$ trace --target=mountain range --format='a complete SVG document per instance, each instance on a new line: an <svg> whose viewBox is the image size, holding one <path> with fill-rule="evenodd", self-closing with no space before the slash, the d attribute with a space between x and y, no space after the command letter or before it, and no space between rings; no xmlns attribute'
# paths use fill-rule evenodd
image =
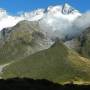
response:
<svg viewBox="0 0 90 90"><path fill-rule="evenodd" d="M8 14L5 10L1 9L0 10L0 20L1 18L0 25L0 72L0 77L4 79L18 77L23 78L21 77L26 77L36 79L45 79L58 83L68 83L72 82L74 83L83 84L87 83L90 84L90 33L90 22L89 20L90 16L89 12L85 13L81 13L77 10L68 4L66 3L63 5L50 6L46 9L38 9L34 11L30 12L26 12L18 16L12 16Z"/></svg>

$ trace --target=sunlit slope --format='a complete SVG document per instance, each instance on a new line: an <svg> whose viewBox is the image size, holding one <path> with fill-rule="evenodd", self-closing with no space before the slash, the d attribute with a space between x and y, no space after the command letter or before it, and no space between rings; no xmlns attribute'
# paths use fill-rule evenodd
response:
<svg viewBox="0 0 90 90"><path fill-rule="evenodd" d="M27 77L37 79L46 79L56 82L60 83L64 82L79 81L77 82L82 81L90 81L90 61L84 58L79 56L77 53L72 50L65 47L62 43L58 42L56 43L55 43L52 47L48 49L37 53L27 57L22 60L18 61L14 63L13 63L5 68L4 68L2 76L4 78L21 77Z"/></svg>

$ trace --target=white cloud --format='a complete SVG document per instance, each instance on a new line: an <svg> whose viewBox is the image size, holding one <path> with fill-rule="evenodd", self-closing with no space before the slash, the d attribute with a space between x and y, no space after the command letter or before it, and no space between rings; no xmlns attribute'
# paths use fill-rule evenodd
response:
<svg viewBox="0 0 90 90"><path fill-rule="evenodd" d="M7 11L3 9L0 8L0 30L2 30L4 28L15 26L19 21L23 20L23 18L19 16L15 16L9 15Z"/></svg>
<svg viewBox="0 0 90 90"><path fill-rule="evenodd" d="M77 16L77 18L73 20L70 20L68 19L73 17L68 17L67 15L68 18L61 17L57 18L52 16L47 16L41 21L40 25L43 30L44 28L44 31L48 32L49 35L47 36L51 35L49 36L54 38L57 37L61 39L62 38L64 38L68 36L70 38L71 37L75 37L76 35L80 35L80 33L84 31L86 28L90 27L90 12L89 11L81 15Z"/></svg>
<svg viewBox="0 0 90 90"><path fill-rule="evenodd" d="M79 12L75 12L70 14L65 15L59 12L50 14L51 13L44 13L44 9L37 10L35 13L35 11L31 12L19 12L17 15L19 16L14 16L7 14L9 13L5 11L7 10L0 9L0 30L2 30L2 29L7 27L11 27L15 25L20 21L25 20L33 21L34 20L39 20L40 18L40 24L39 22L41 29L45 32L46 32L49 37L53 37L54 39L54 37L65 38L67 36L76 36L74 35L78 34L84 30L85 28L90 27L90 13L89 11L81 15Z"/></svg>
<svg viewBox="0 0 90 90"><path fill-rule="evenodd" d="M81 29L86 29L84 28L90 27L90 12L89 11L85 13L81 16L82 17L77 18L74 23L75 26Z"/></svg>

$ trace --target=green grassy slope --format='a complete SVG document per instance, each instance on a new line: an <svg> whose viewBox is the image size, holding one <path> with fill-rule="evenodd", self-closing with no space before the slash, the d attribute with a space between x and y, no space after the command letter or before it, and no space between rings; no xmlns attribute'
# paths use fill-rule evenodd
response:
<svg viewBox="0 0 90 90"><path fill-rule="evenodd" d="M11 64L12 65L10 65L5 68L4 68L2 76L4 78L21 77L28 77L36 79L46 79L59 83L65 82L78 81L78 82L83 81L90 81L90 61L84 58L79 56L77 53L72 50L67 48L61 43L57 42L58 43L55 43L52 47L48 49L37 53L27 57L27 58L24 59Z"/></svg>

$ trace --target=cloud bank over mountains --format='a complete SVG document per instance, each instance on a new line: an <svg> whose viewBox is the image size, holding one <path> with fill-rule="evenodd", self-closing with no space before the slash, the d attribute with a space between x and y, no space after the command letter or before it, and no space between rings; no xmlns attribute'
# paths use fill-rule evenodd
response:
<svg viewBox="0 0 90 90"><path fill-rule="evenodd" d="M15 16L9 15L7 11L2 9L0 9L0 30L3 30L1 29L6 28L14 26L19 22L23 20L34 21L40 22L39 23L39 25L44 32L49 34L47 35L50 37L54 37L65 38L67 36L73 36L80 33L81 32L86 28L88 28L90 25L90 12L87 12L82 14L77 10L73 8L73 7L68 4L63 4L65 5L61 5L51 6L46 9L38 9L31 12L26 12L17 16Z"/></svg>

